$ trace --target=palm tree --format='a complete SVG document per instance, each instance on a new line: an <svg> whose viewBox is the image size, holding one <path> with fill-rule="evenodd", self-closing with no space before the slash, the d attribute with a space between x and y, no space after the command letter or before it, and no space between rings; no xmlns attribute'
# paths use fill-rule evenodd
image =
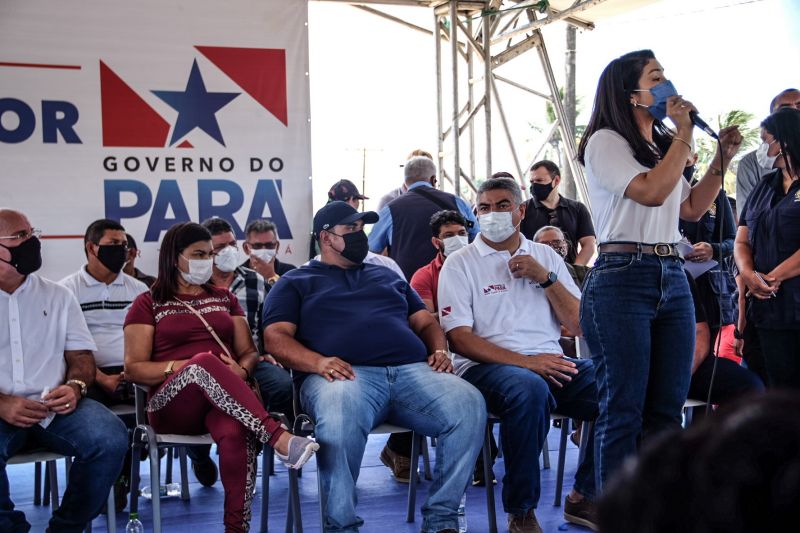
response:
<svg viewBox="0 0 800 533"><path fill-rule="evenodd" d="M741 110L735 109L717 117L717 123L720 129L735 125L739 126L739 130L743 137L741 149L729 164L725 177L724 183L725 189L728 194L734 193L736 188L736 174L740 158L760 143L760 128L749 126L755 119L754 114ZM696 151L698 155L697 168L705 170L712 160L717 147L715 141L708 137L701 137L696 140Z"/></svg>

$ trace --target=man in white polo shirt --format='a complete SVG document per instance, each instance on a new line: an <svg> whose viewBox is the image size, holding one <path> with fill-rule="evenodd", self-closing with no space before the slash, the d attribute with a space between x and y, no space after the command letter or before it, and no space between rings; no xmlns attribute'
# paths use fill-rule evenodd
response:
<svg viewBox="0 0 800 533"><path fill-rule="evenodd" d="M123 366L124 360L124 340L123 327L125 318L133 300L149 288L144 283L121 271L128 258L128 241L124 227L114 220L100 219L91 223L85 232L83 246L88 262L77 271L59 282L75 295L97 348L93 352L96 367L94 384L90 386L87 396L107 406L124 403L133 404L133 397L124 378ZM129 487L128 477L130 470L131 458L129 450L120 477L115 487L115 497L117 512L125 509ZM126 417L127 424L131 427L136 424L133 416Z"/></svg>
<svg viewBox="0 0 800 533"><path fill-rule="evenodd" d="M89 396L107 405L122 401L124 350L123 324L132 301L140 294L149 290L145 284L121 271L127 259L127 238L124 227L115 221L107 219L93 221L87 228L84 238L84 249L88 262L74 273L58 282L73 293L78 301L97 348L94 353L96 367L95 382Z"/></svg>
<svg viewBox="0 0 800 533"><path fill-rule="evenodd" d="M15 510L10 498L6 464L9 458L30 448L43 448L75 458L60 506L53 514L48 527L54 532L81 532L100 511L112 484L119 474L128 444L126 429L121 421L101 404L85 397L87 386L94 382L95 368L92 352L96 347L76 300L66 288L33 274L42 264L38 231L33 229L25 216L17 211L0 208L0 532L25 532L31 528L23 513Z"/></svg>
<svg viewBox="0 0 800 533"><path fill-rule="evenodd" d="M440 273L438 293L440 320L456 358L454 371L482 391L490 412L501 418L501 434L506 467L502 496L510 533L541 533L534 513L540 494L539 457L553 411L582 420L594 419L598 410L592 361L565 358L559 344L562 325L574 334L580 334L579 313L580 292L572 280L561 257L550 247L529 241L518 231L525 209L518 184L506 178L490 178L478 190L478 211L481 234L471 244L449 256ZM592 527L595 523L592 499L594 495L593 444L591 439L577 472L575 486L565 502L565 518L569 521Z"/></svg>

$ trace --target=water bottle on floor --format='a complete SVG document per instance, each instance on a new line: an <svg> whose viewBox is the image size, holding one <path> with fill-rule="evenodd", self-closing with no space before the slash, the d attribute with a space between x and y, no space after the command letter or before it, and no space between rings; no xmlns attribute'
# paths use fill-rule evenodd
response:
<svg viewBox="0 0 800 533"><path fill-rule="evenodd" d="M179 483L173 483L175 482L162 485L160 485L159 494L161 498L168 497L179 496L181 491L181 487ZM143 498L150 499L152 498L151 489L149 484L140 489L140 494Z"/></svg>
<svg viewBox="0 0 800 533"><path fill-rule="evenodd" d="M466 497L466 492L462 496L458 509L458 529L459 533L467 533L467 524L465 511Z"/></svg>
<svg viewBox="0 0 800 533"><path fill-rule="evenodd" d="M130 514L130 518L125 530L126 533L144 533L143 524L139 521L138 517L138 513L132 512Z"/></svg>

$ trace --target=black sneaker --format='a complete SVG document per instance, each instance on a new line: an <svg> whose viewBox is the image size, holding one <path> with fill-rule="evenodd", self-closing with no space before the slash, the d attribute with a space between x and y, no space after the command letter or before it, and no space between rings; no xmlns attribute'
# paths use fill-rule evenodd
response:
<svg viewBox="0 0 800 533"><path fill-rule="evenodd" d="M206 487L210 487L214 485L218 478L218 471L216 463L209 457L192 461L192 469L196 479L202 485Z"/></svg>
<svg viewBox="0 0 800 533"><path fill-rule="evenodd" d="M580 502L573 502L566 496L564 503L564 517L566 521L589 528L595 531L598 531L596 508L595 503L584 497Z"/></svg>

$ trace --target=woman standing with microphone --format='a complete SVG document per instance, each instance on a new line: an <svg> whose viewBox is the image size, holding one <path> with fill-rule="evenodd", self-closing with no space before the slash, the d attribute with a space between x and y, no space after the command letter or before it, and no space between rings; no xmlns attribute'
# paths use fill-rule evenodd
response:
<svg viewBox="0 0 800 533"><path fill-rule="evenodd" d="M664 69L650 50L629 53L611 62L601 74L591 118L579 147L578 159L585 167L599 245L599 257L585 281L580 320L596 369L599 406L595 443L596 473L598 490L613 475L627 457L635 453L641 438L680 424L681 411L689 388L695 326L692 298L675 243L680 240L679 219L699 220L716 198L725 168L743 140L735 126L719 132L724 158L717 153L704 177L692 188L681 175L691 150L693 126L690 114L696 108L680 96L664 75ZM673 132L661 121L668 116L677 128Z"/></svg>

